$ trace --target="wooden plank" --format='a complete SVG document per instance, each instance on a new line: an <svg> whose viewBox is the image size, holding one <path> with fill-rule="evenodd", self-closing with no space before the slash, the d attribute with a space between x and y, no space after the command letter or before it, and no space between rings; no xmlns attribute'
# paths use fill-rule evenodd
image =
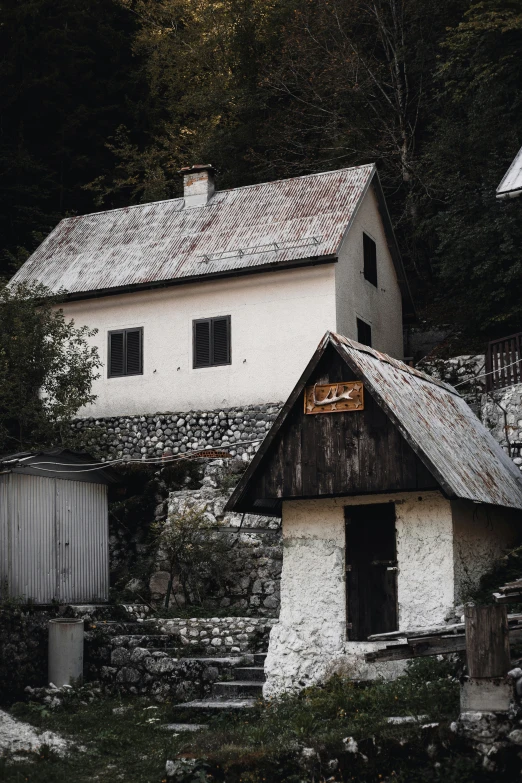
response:
<svg viewBox="0 0 522 783"><path fill-rule="evenodd" d="M465 627L464 623L458 623L454 624L439 625L427 628L418 628L406 629L388 633L374 634L369 637L367 641L389 641L402 638L419 638L425 636L432 636L441 634L446 635L454 633L462 633ZM507 615L508 625L511 627L522 623L522 613L514 613Z"/></svg>
<svg viewBox="0 0 522 783"><path fill-rule="evenodd" d="M367 662L406 660L410 658L449 654L466 650L466 642L465 633L445 636L425 637L410 639L408 644L390 645L384 649L368 653L364 656ZM509 645L522 642L522 628L509 629Z"/></svg>
<svg viewBox="0 0 522 783"><path fill-rule="evenodd" d="M510 656L507 615L505 606L497 605L478 606L473 604L466 604L465 609L465 627L467 659L469 676L474 679L503 677L509 669L510 663Z"/></svg>
<svg viewBox="0 0 522 783"><path fill-rule="evenodd" d="M399 645L390 646L384 649L371 652L365 654L365 662L371 662L388 661L405 660L414 657L412 649L408 644L397 644Z"/></svg>
<svg viewBox="0 0 522 783"><path fill-rule="evenodd" d="M368 638L369 641L390 641L394 639L405 638L417 638L425 636L427 637L439 634L462 633L464 630L464 623L451 624L429 627L431 628L421 628L407 629L390 633L374 634Z"/></svg>

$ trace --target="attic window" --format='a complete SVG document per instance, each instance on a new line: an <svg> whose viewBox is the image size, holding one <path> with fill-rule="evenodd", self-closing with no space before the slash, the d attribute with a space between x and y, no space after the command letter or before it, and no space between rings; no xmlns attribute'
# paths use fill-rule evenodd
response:
<svg viewBox="0 0 522 783"><path fill-rule="evenodd" d="M364 267L364 276L366 280L376 287L377 287L377 268L376 245L375 241L365 233L363 233L363 245Z"/></svg>
<svg viewBox="0 0 522 783"><path fill-rule="evenodd" d="M143 374L143 328L133 328L108 332L108 378Z"/></svg>
<svg viewBox="0 0 522 783"><path fill-rule="evenodd" d="M357 317L357 341L362 344L371 347L372 345L372 331L371 326L362 320Z"/></svg>
<svg viewBox="0 0 522 783"><path fill-rule="evenodd" d="M193 321L193 368L199 368L231 364L231 316L223 316L206 319L200 319Z"/></svg>

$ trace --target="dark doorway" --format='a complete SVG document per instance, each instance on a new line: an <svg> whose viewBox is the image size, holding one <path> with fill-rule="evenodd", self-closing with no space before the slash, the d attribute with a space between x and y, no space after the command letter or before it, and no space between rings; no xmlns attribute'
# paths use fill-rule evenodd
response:
<svg viewBox="0 0 522 783"><path fill-rule="evenodd" d="M346 537L346 576L348 640L365 641L370 634L390 632L397 630L397 576L395 518L395 505L391 503L359 505L345 507Z"/></svg>

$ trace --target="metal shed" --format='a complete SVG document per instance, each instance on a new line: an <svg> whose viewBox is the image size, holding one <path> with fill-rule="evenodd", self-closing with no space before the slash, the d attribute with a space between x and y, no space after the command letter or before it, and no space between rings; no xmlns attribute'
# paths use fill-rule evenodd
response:
<svg viewBox="0 0 522 783"><path fill-rule="evenodd" d="M26 452L0 458L0 580L2 591L7 596L41 604L57 601L61 603L107 602L109 589L108 514L108 484L117 482L114 473L88 455L61 449L48 452Z"/></svg>

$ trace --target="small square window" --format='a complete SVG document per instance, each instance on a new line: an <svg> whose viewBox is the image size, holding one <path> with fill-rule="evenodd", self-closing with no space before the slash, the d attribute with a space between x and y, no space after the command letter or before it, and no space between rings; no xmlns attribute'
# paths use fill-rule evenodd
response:
<svg viewBox="0 0 522 783"><path fill-rule="evenodd" d="M372 343L372 333L371 326L365 322L358 318L357 319L357 338L358 342L367 346L371 347Z"/></svg>
<svg viewBox="0 0 522 783"><path fill-rule="evenodd" d="M363 244L364 266L364 276L366 280L376 287L377 287L377 268L376 245L375 241L365 233L363 233Z"/></svg>
<svg viewBox="0 0 522 783"><path fill-rule="evenodd" d="M108 378L143 374L143 328L120 330L108 332Z"/></svg>
<svg viewBox="0 0 522 783"><path fill-rule="evenodd" d="M199 368L231 364L231 316L224 316L206 319L200 319L193 321L193 368Z"/></svg>

